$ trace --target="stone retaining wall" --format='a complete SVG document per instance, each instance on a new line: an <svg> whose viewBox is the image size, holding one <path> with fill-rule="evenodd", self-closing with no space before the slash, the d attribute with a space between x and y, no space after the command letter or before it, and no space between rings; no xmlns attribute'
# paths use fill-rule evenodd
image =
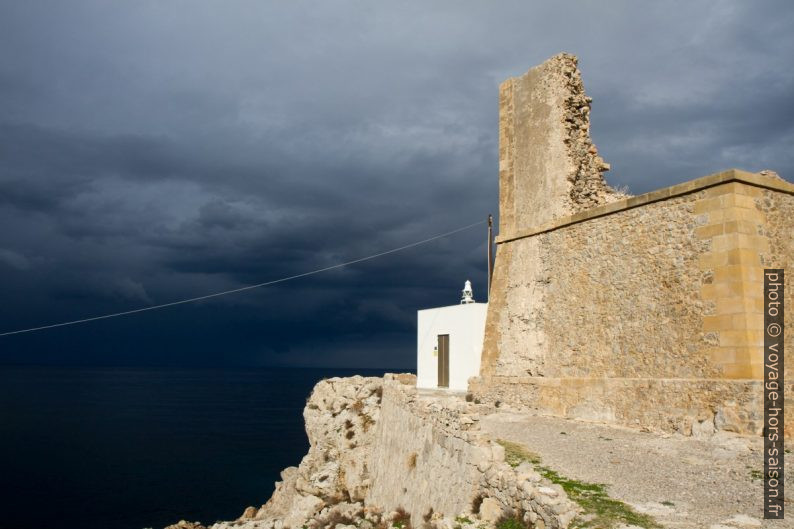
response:
<svg viewBox="0 0 794 529"><path fill-rule="evenodd" d="M371 460L372 484L367 500L367 504L384 506L388 511L401 508L410 513L415 528L423 520L453 519L459 515L480 516L491 523L503 513L520 512L539 527L565 527L580 509L565 496L561 488L546 481L529 468L515 470L504 462L504 450L479 429L479 405L465 402L461 398L438 395L423 397L412 388L395 384L387 379L384 385L384 399ZM485 505L492 512L480 512L481 505Z"/></svg>

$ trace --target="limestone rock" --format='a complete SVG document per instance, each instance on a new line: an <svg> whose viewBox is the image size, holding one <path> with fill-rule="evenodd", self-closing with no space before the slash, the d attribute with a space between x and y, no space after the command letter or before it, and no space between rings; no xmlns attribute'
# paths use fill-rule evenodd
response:
<svg viewBox="0 0 794 529"><path fill-rule="evenodd" d="M781 180L783 180L783 178L775 171L767 169L761 171L760 170L758 174L769 177L774 178Z"/></svg>
<svg viewBox="0 0 794 529"><path fill-rule="evenodd" d="M723 523L728 524L739 527L746 528L761 527L762 525L761 520L755 518L744 514L736 514L729 519L724 521Z"/></svg>
<svg viewBox="0 0 794 529"><path fill-rule="evenodd" d="M501 519L505 515L506 511L505 507L497 500L493 498L484 498L480 507L480 517L484 522L494 523Z"/></svg>
<svg viewBox="0 0 794 529"><path fill-rule="evenodd" d="M181 520L175 524L169 525L164 529L207 529L206 527L200 524L200 522L190 522L183 520Z"/></svg>
<svg viewBox="0 0 794 529"><path fill-rule="evenodd" d="M538 493L551 497L555 497L558 495L558 491L552 488L544 486L537 488Z"/></svg>
<svg viewBox="0 0 794 529"><path fill-rule="evenodd" d="M694 421L692 425L692 437L706 437L712 435L715 431L713 419L706 419L701 421Z"/></svg>
<svg viewBox="0 0 794 529"><path fill-rule="evenodd" d="M321 509L324 504L323 500L315 496L309 495L297 497L293 503L290 510L283 519L283 522L286 527L300 527L304 522L312 517Z"/></svg>
<svg viewBox="0 0 794 529"><path fill-rule="evenodd" d="M720 406L715 414L714 423L716 429L719 430L734 432L741 432L744 421L739 416L734 407Z"/></svg>

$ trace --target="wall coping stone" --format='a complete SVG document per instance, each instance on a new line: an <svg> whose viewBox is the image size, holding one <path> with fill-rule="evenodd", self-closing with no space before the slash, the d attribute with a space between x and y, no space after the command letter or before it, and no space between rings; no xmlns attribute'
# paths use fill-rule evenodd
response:
<svg viewBox="0 0 794 529"><path fill-rule="evenodd" d="M709 188L733 182L738 182L779 192L794 195L794 184L781 179L736 169L731 169L636 196L615 201L567 216L559 218L539 226L496 237L496 244L502 244L530 237L562 228L596 218L602 217L649 204L700 191Z"/></svg>

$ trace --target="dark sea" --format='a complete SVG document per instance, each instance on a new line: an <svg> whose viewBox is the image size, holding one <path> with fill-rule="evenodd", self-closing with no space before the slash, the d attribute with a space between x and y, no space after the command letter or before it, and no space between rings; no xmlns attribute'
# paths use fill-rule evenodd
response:
<svg viewBox="0 0 794 529"><path fill-rule="evenodd" d="M387 370L301 369L203 369L0 367L0 529L73 529L122 529L161 528L182 519L206 523L237 518L247 505L262 505L269 497L283 467L296 466L308 448L301 411L314 384L324 377L358 374L378 376Z"/></svg>

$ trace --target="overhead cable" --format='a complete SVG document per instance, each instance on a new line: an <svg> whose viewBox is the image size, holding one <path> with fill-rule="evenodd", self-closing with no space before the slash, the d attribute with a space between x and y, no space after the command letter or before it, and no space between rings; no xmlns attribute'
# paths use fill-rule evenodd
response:
<svg viewBox="0 0 794 529"><path fill-rule="evenodd" d="M265 282L181 300L124 311L69 321L0 333L0 337L33 332L60 327L68 326L129 315L181 305L260 288L301 278L340 268L380 257L415 247L467 230L488 222L484 220L422 240L367 256L310 271Z"/></svg>

